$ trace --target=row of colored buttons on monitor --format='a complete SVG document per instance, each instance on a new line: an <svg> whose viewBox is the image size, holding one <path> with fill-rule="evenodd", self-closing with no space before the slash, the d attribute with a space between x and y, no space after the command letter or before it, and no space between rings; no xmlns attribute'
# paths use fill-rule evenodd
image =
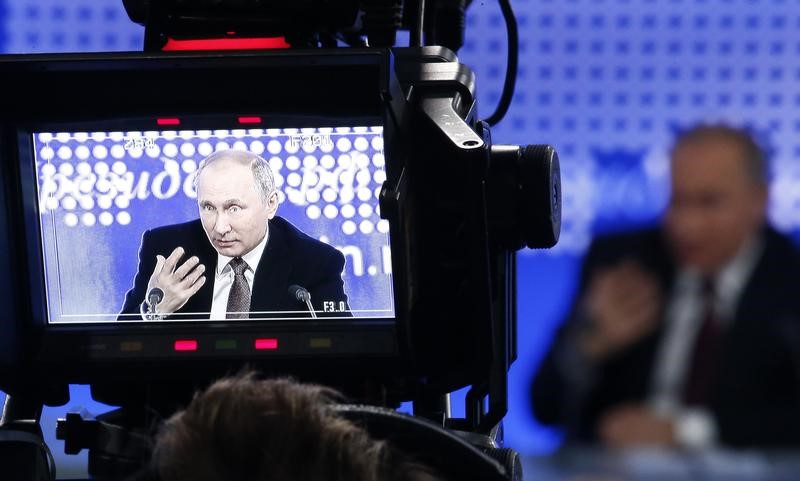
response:
<svg viewBox="0 0 800 481"><path fill-rule="evenodd" d="M173 349L176 351L198 351L198 341L193 339L183 339L174 341ZM273 338L254 339L254 348L257 350L278 350L278 339ZM217 340L214 345L216 350L232 350L237 349L239 343L235 340Z"/></svg>
<svg viewBox="0 0 800 481"><path fill-rule="evenodd" d="M173 346L173 350L177 352L186 352L197 351L199 348L199 343L197 339L179 339L174 341ZM255 350L279 350L279 343L277 338L258 338L253 341L253 346ZM235 350L239 348L239 342L234 339L222 339L215 340L213 349L218 351ZM144 350L142 341L125 341L120 344L120 350L123 352L135 352ZM309 347L317 349L332 347L332 339L325 337L309 339Z"/></svg>

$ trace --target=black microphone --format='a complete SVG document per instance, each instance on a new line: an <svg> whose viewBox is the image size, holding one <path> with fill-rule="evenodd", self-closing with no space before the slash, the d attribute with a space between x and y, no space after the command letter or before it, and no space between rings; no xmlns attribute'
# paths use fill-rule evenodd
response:
<svg viewBox="0 0 800 481"><path fill-rule="evenodd" d="M289 286L288 290L290 295L300 302L304 302L310 313L312 318L316 318L317 317L312 304L311 303L311 295L306 289L298 285L294 284Z"/></svg>
<svg viewBox="0 0 800 481"><path fill-rule="evenodd" d="M306 289L298 285L294 284L289 286L289 292L292 297L296 298L296 300L303 302L310 299L310 293Z"/></svg>
<svg viewBox="0 0 800 481"><path fill-rule="evenodd" d="M147 303L154 313L156 309L156 305L162 301L164 297L164 291L160 288L154 287L149 290L147 297Z"/></svg>

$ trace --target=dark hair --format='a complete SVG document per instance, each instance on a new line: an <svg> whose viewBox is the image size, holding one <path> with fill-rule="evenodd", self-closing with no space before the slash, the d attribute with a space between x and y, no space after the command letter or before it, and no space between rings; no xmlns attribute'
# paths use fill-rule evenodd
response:
<svg viewBox="0 0 800 481"><path fill-rule="evenodd" d="M768 176L766 155L748 130L723 124L700 124L680 134L676 139L672 149L672 154L681 145L712 140L719 140L728 141L736 144L740 151L748 174L753 181L760 184L766 184Z"/></svg>
<svg viewBox="0 0 800 481"><path fill-rule="evenodd" d="M175 414L163 424L157 436L153 457L153 466L162 481L367 481L436 479L427 468L410 462L384 442L373 440L364 429L338 415L330 406L343 398L337 391L317 385L301 384L288 379L258 380L252 371L217 381L203 392L197 394L186 409Z"/></svg>

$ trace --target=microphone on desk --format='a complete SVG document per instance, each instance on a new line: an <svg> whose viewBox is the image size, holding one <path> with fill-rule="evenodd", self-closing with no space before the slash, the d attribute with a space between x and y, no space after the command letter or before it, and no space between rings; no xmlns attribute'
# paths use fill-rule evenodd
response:
<svg viewBox="0 0 800 481"><path fill-rule="evenodd" d="M289 286L289 291L290 295L300 302L304 302L308 309L313 319L317 317L312 304L311 303L311 295L306 289L298 285L294 284Z"/></svg>
<svg viewBox="0 0 800 481"><path fill-rule="evenodd" d="M151 313L156 314L157 313L156 308L157 304L163 300L164 296L164 291L160 288L154 287L149 290L147 297L147 303Z"/></svg>

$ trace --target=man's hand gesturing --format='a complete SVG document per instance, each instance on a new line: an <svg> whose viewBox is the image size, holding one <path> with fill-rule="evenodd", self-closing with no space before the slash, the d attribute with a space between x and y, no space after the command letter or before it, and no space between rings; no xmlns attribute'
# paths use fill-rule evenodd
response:
<svg viewBox="0 0 800 481"><path fill-rule="evenodd" d="M590 282L585 301L585 308L592 323L584 334L581 346L585 354L597 361L601 360L631 345L657 328L664 301L664 295L658 282L652 275L633 261L627 261L615 266L606 268L594 274Z"/></svg>
<svg viewBox="0 0 800 481"><path fill-rule="evenodd" d="M182 307L203 285L206 279L204 275L205 266L199 263L199 259L195 256L191 257L180 265L178 263L184 255L183 247L178 247L166 258L157 254L157 263L148 283L148 292L155 287L162 289L164 293L162 301L158 303L158 312L165 315L173 313Z"/></svg>

